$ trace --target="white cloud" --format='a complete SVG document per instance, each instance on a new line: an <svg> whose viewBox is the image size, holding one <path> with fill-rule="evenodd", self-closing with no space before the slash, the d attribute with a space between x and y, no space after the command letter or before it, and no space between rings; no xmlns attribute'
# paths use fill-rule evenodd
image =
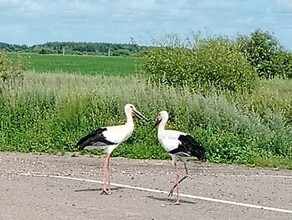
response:
<svg viewBox="0 0 292 220"><path fill-rule="evenodd" d="M6 32L0 35L0 41L15 43L24 43L31 44L49 41L98 41L121 42L129 42L130 37L149 42L152 37L157 38L164 34L171 33L176 33L183 36L191 31L206 30L211 34L234 35L238 33L246 33L251 32L258 28L268 31L272 31L276 33L286 41L292 34L286 30L290 29L292 25L292 0L215 0L177 0L175 1L163 0L53 0L0 0L0 26ZM19 27L22 27L20 32L15 32Z"/></svg>
<svg viewBox="0 0 292 220"><path fill-rule="evenodd" d="M277 0L278 5L284 10L291 11L292 13L292 0Z"/></svg>
<svg viewBox="0 0 292 220"><path fill-rule="evenodd" d="M156 9L158 6L157 2L154 0L143 1L139 0L130 0L132 1L126 0L120 0L118 4L119 6L123 8L124 7L128 8L132 10L136 10L149 11Z"/></svg>
<svg viewBox="0 0 292 220"><path fill-rule="evenodd" d="M0 0L0 5L1 7L4 6L8 6L17 5L22 1L18 0Z"/></svg>
<svg viewBox="0 0 292 220"><path fill-rule="evenodd" d="M24 1L20 7L20 10L25 13L37 13L42 12L44 8L37 2L32 0L27 0L29 1Z"/></svg>
<svg viewBox="0 0 292 220"><path fill-rule="evenodd" d="M236 20L235 22L240 25L244 25L246 26L251 24L255 22L255 18L251 16L246 16L248 17L245 17L237 19Z"/></svg>
<svg viewBox="0 0 292 220"><path fill-rule="evenodd" d="M231 9L236 3L236 1L228 0L220 0L222 1L214 0L200 0L198 4L198 7L207 9L211 10L210 9L222 10Z"/></svg>
<svg viewBox="0 0 292 220"><path fill-rule="evenodd" d="M77 14L78 13L91 13L97 9L98 7L98 5L93 3L89 3L85 1L75 0L73 1L68 1L63 3L61 9L60 7L60 11L65 10L71 11Z"/></svg>

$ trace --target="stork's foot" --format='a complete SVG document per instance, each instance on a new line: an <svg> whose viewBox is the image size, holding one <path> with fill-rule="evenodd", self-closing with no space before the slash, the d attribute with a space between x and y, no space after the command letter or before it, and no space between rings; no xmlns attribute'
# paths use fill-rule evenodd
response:
<svg viewBox="0 0 292 220"><path fill-rule="evenodd" d="M178 199L174 204L175 205L181 205Z"/></svg>
<svg viewBox="0 0 292 220"><path fill-rule="evenodd" d="M107 188L102 188L101 196L102 195L108 195L112 194L111 190L109 189L111 188L105 187Z"/></svg>
<svg viewBox="0 0 292 220"><path fill-rule="evenodd" d="M103 189L102 188L102 192L99 194L104 195L109 195L108 191L107 191Z"/></svg>
<svg viewBox="0 0 292 220"><path fill-rule="evenodd" d="M99 194L104 195L111 195L113 193L111 191L101 190L103 191Z"/></svg>

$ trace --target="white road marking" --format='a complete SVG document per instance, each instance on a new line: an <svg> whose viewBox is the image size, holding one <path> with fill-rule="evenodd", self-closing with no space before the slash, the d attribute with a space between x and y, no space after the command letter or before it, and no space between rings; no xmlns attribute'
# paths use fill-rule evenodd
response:
<svg viewBox="0 0 292 220"><path fill-rule="evenodd" d="M249 175L241 174L237 175L231 174L221 174L219 175L213 175L217 177L217 176L221 177L219 176L229 177L227 176L231 177L229 176L234 177L252 177L250 178L258 177L262 177L260 178L265 177L277 178L292 179L292 176L276 175L260 174L255 174Z"/></svg>
<svg viewBox="0 0 292 220"><path fill-rule="evenodd" d="M208 201L232 205L241 206L246 207L259 209L273 211L292 214L292 210L283 209L263 206L250 204L225 200L218 199L205 197L192 195L184 194L180 193L180 196L183 197ZM159 190L146 188L133 186L121 184L113 183L111 183L111 185L124 188L128 188L142 191L167 194L170 192ZM103 184L103 182L101 181L87 179L70 177L64 176L59 176L47 175L49 176L44 175L40 175L38 176L46 177L62 179L65 179L79 181L95 183Z"/></svg>
<svg viewBox="0 0 292 220"><path fill-rule="evenodd" d="M287 179L288 177L288 179L292 178L292 176L288 176L278 175L264 175L266 174L262 175L258 174L260 175L253 175L253 177L264 177L262 176L266 177L279 178L283 178Z"/></svg>

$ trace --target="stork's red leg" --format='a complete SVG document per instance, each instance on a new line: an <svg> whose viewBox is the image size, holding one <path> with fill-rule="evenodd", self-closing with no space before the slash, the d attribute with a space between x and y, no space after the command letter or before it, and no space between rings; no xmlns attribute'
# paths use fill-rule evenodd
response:
<svg viewBox="0 0 292 220"><path fill-rule="evenodd" d="M110 185L110 168L109 163L110 165L110 154L108 154L108 160L107 167L108 177L108 181L107 190L108 194L111 194Z"/></svg>
<svg viewBox="0 0 292 220"><path fill-rule="evenodd" d="M102 190L101 194L107 193L106 187L107 173L107 169L106 171L107 167L107 158L105 158L104 161L103 172L104 178Z"/></svg>
<svg viewBox="0 0 292 220"><path fill-rule="evenodd" d="M102 194L110 194L109 183L108 184L109 178L109 162L110 154L107 154L107 155L104 161L103 172L104 170L104 181L102 191L101 195Z"/></svg>
<svg viewBox="0 0 292 220"><path fill-rule="evenodd" d="M175 163L176 177L176 181L177 195L177 199L175 203L175 205L179 205L180 204L179 201L179 173L178 168L176 163Z"/></svg>
<svg viewBox="0 0 292 220"><path fill-rule="evenodd" d="M178 183L180 183L189 176L186 164L185 162L184 165L186 173L184 176L184 177L181 178ZM169 196L171 196L172 195L174 190L177 186L179 184L175 184L171 189L168 195Z"/></svg>

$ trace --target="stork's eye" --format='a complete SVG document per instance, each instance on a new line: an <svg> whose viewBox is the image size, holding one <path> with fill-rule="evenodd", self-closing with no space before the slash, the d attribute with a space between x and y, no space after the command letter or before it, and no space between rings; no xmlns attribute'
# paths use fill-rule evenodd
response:
<svg viewBox="0 0 292 220"><path fill-rule="evenodd" d="M133 106L130 106L131 109L133 109Z"/></svg>

